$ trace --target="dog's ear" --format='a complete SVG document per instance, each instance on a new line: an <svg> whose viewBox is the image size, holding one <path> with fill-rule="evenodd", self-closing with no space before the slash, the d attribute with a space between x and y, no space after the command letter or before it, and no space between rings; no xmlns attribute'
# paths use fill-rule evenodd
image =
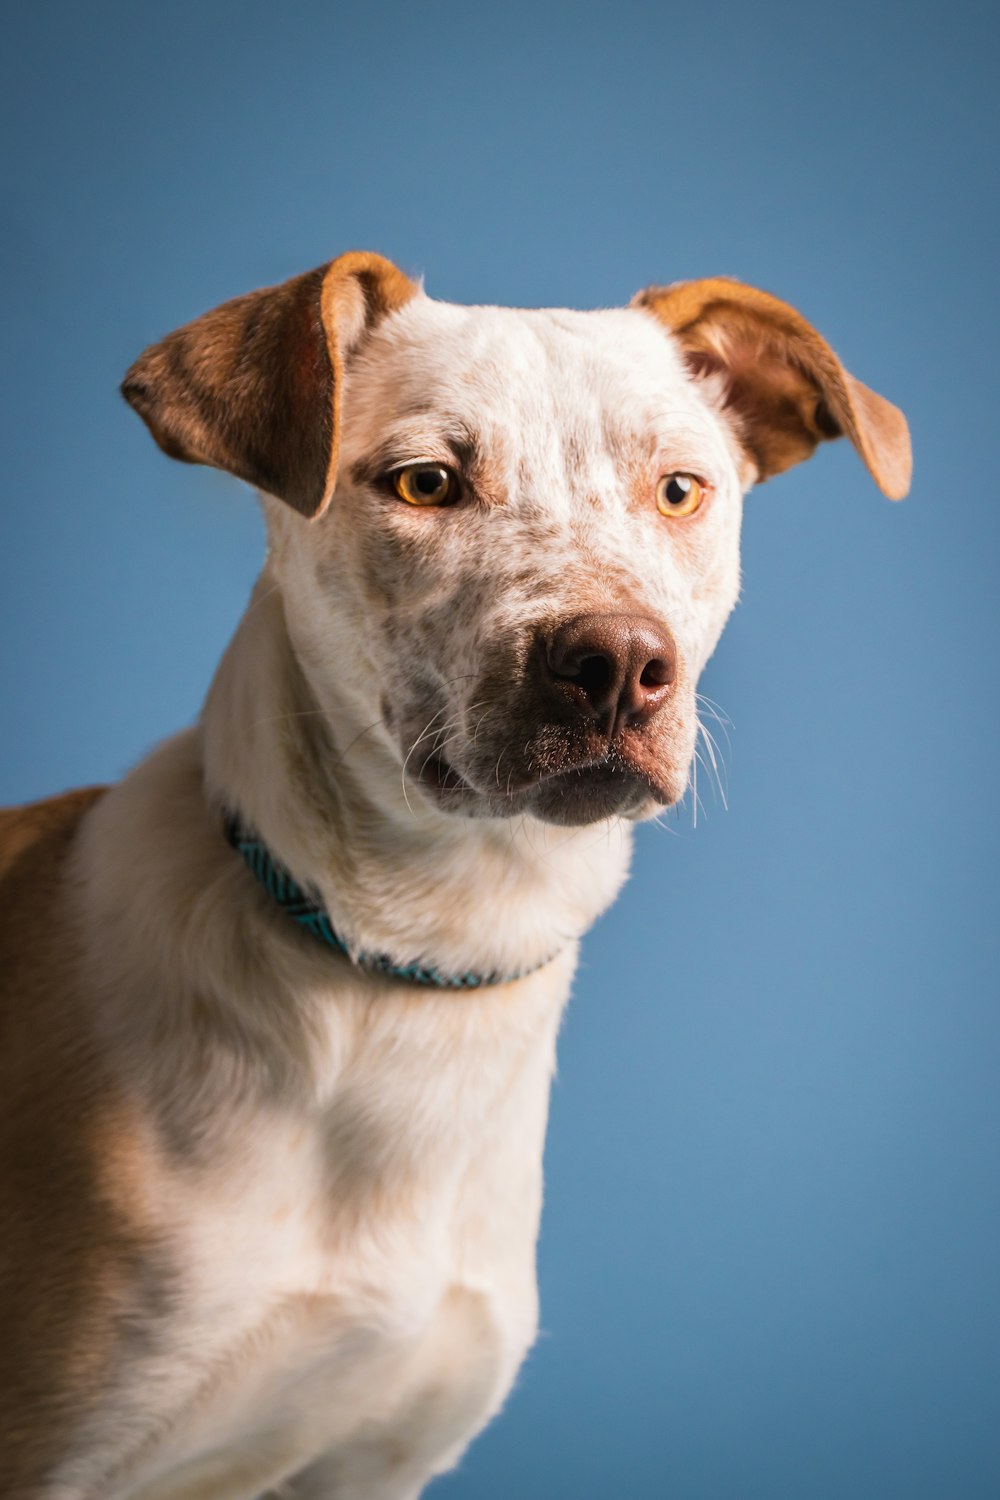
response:
<svg viewBox="0 0 1000 1500"><path fill-rule="evenodd" d="M309 519L320 516L328 506L336 483L342 378L345 358L372 326L415 296L419 288L390 262L372 253L351 252L281 285L236 298L194 320L146 350L130 368L120 389L147 424L160 447L171 457L221 468L284 500Z"/></svg>
<svg viewBox="0 0 1000 1500"><path fill-rule="evenodd" d="M906 419L896 407L850 375L821 335L791 306L765 292L732 279L719 277L648 288L635 296L632 305L652 312L678 338L694 375L721 377L726 405L735 412L737 432L762 481L810 456L820 440L847 434L883 493L893 499L903 499L909 488L911 469L910 439Z"/></svg>

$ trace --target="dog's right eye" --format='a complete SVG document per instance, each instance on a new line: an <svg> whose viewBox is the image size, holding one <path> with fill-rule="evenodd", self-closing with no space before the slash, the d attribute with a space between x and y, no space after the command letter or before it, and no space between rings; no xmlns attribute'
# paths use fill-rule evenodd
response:
<svg viewBox="0 0 1000 1500"><path fill-rule="evenodd" d="M408 504L418 506L439 506L452 503L458 498L459 484L456 476L447 468L440 465L426 463L409 465L396 471L390 476L396 495Z"/></svg>

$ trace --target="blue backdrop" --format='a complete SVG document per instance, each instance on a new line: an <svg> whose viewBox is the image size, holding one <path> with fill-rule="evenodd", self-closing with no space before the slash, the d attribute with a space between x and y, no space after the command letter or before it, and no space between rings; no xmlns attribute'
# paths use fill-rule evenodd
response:
<svg viewBox="0 0 1000 1500"><path fill-rule="evenodd" d="M218 301L360 246L385 252L447 300L592 306L620 303L648 282L727 272L786 296L825 332L853 371L909 413L918 463L912 500L896 508L880 497L845 443L754 493L747 507L744 598L701 685L732 719L727 813L702 780L699 816L643 830L630 888L590 937L562 1043L547 1159L548 1191L540 1253L544 1332L503 1415L434 1492L442 1500L754 1500L994 1500L1000 1492L1000 1414L996 805L998 512L994 414L998 13L993 5L896 3L504 4L34 3L6 16L0 101L6 132L0 277L5 344L0 797L11 802L118 775L161 736L192 719L262 557L262 529L251 494L225 476L168 463L115 393L124 368L147 342Z"/></svg>

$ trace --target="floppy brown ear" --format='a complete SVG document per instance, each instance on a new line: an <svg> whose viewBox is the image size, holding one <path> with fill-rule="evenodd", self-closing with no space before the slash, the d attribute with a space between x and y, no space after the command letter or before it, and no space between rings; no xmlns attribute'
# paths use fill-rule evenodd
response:
<svg viewBox="0 0 1000 1500"><path fill-rule="evenodd" d="M718 374L723 380L727 405L735 411L737 431L762 480L810 456L819 441L847 434L881 490L891 499L903 499L909 488L912 464L908 426L901 411L849 374L822 336L791 306L765 292L730 278L719 277L648 288L635 296L631 305L650 311L668 327L682 345L690 368L697 375Z"/></svg>
<svg viewBox="0 0 1000 1500"><path fill-rule="evenodd" d="M367 330L418 292L417 286L390 262L373 253L351 252L285 283L236 298L207 313L148 348L130 368L120 389L147 424L160 447L171 457L221 468L284 500L309 519L321 515L329 504L336 480L344 357Z"/></svg>

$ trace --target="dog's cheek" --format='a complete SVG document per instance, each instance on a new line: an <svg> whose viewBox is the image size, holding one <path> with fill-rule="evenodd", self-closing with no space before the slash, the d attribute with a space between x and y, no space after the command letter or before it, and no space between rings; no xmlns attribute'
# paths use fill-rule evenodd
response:
<svg viewBox="0 0 1000 1500"><path fill-rule="evenodd" d="M738 553L734 547L730 553L719 559L714 567L705 573L692 595L692 641L689 656L690 670L695 682L714 651L739 596L740 582L740 570Z"/></svg>
<svg viewBox="0 0 1000 1500"><path fill-rule="evenodd" d="M441 692L442 683L468 672L467 660L475 593L459 584L461 560L449 557L456 549L440 517L401 515L372 506L370 498L339 538L334 537L317 571L328 615L344 645L344 669L367 677L373 704L372 718L381 718L404 754L434 716L451 711Z"/></svg>
<svg viewBox="0 0 1000 1500"><path fill-rule="evenodd" d="M665 618L669 621L688 672L694 684L715 648L739 595L740 583L739 544L742 506L738 492L730 496L719 496L705 527L691 529L690 537L683 534L672 540L673 567L663 605Z"/></svg>
<svg viewBox="0 0 1000 1500"><path fill-rule="evenodd" d="M322 550L314 565L318 601L323 615L342 639L348 658L358 658L384 693L396 681L399 669L411 663L419 648L412 629L416 606L427 576L425 552L353 513L350 504L337 505L329 517Z"/></svg>

